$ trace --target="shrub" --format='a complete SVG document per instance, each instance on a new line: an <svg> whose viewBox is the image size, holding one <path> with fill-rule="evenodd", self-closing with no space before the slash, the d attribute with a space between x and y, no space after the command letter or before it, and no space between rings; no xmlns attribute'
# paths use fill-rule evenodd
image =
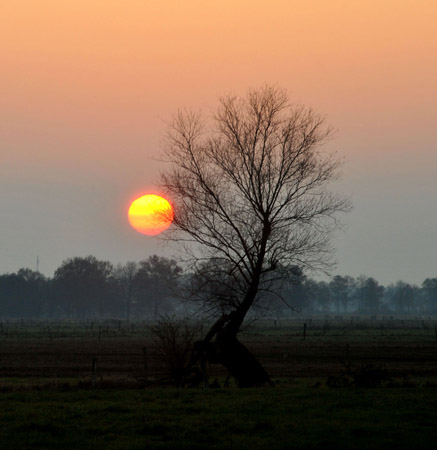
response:
<svg viewBox="0 0 437 450"><path fill-rule="evenodd" d="M159 353L163 360L167 374L172 384L179 387L183 386L188 374L191 354L195 341L199 338L200 332L200 325L197 323L191 323L188 319L180 320L175 319L167 315L159 318L156 325L152 327L152 331L157 339L157 348Z"/></svg>

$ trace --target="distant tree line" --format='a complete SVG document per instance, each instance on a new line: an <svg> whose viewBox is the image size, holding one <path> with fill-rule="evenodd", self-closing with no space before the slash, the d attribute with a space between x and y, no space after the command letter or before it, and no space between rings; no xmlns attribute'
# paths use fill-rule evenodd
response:
<svg viewBox="0 0 437 450"><path fill-rule="evenodd" d="M142 261L115 265L92 256L67 258L55 271L53 277L47 277L38 272L23 268L14 273L0 274L0 318L40 318L55 319L59 318L80 319L99 317L128 319L155 318L164 314L185 315L201 306L202 296L182 301L179 294L188 284L199 281L183 271L174 259L154 255ZM401 281L384 287L371 277L361 276L357 278L336 275L329 281L317 281L306 275L297 267L282 284L281 295L267 301L266 313L277 317L288 316L296 313L349 314L437 314L437 277L425 279L420 286ZM205 291L205 297L212 294Z"/></svg>
<svg viewBox="0 0 437 450"><path fill-rule="evenodd" d="M286 314L289 309L285 302L299 311L311 313L338 314L433 314L437 314L437 278L426 278L420 286L401 281L386 286L382 285L372 277L360 276L356 278L349 276L336 275L329 281L316 281L303 275L296 281L286 283L283 290L282 301L275 302L275 306L279 315Z"/></svg>
<svg viewBox="0 0 437 450"><path fill-rule="evenodd" d="M0 317L19 318L58 318L81 319L96 317L115 317L129 320L138 318L155 317L159 314L176 313L180 305L174 297L182 270L174 260L154 255L143 261L114 265L107 261L101 261L93 256L68 258L56 269L52 278L46 277L40 273L29 269L21 269L16 273L0 275Z"/></svg>

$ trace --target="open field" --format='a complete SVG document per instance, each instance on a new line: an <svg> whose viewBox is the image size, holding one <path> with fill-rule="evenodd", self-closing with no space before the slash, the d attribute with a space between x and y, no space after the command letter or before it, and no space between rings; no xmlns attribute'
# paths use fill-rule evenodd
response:
<svg viewBox="0 0 437 450"><path fill-rule="evenodd" d="M392 377L437 377L437 350L436 319L370 319L366 318L326 319L320 319L285 321L263 320L245 330L240 338L259 358L273 378L288 379L304 377L325 377L336 374L348 363L354 365L376 364L384 367ZM89 380L93 359L97 358L97 374L100 380L118 380L133 384L157 380L163 377L163 369L160 357L156 352L154 338L150 330L151 323L144 322L130 323L119 321L93 322L25 322L2 322L3 333L0 333L0 379L26 377L50 380L70 379L77 380ZM227 376L222 367L210 367L211 375L219 377ZM303 330L303 323L307 323L305 337Z"/></svg>
<svg viewBox="0 0 437 450"><path fill-rule="evenodd" d="M150 323L102 322L2 322L0 336L0 448L15 449L156 449L248 448L301 449L332 448L340 449L389 449L434 448L437 437L435 414L437 407L437 347L435 318L350 318L308 318L290 321L264 320L245 330L240 339L259 357L275 381L276 387L253 389L178 389L160 386L165 374L150 331ZM328 377L339 377L347 367L364 367L370 364L382 368L389 378L379 388L371 389L354 386L335 388L329 387ZM227 374L221 367L210 366L211 376L222 382ZM91 368L93 359L97 359L96 386L91 387Z"/></svg>

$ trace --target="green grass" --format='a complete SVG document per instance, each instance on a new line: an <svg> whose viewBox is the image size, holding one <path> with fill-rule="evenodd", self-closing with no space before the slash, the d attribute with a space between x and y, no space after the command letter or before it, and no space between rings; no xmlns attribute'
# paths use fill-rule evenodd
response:
<svg viewBox="0 0 437 450"><path fill-rule="evenodd" d="M350 449L387 449L434 448L437 435L435 424L435 412L437 405L437 389L420 387L411 389L344 389L310 388L307 381L299 380L295 386L258 389L178 390L174 389L76 390L51 389L40 391L32 390L0 393L0 447L8 450L21 449L173 449L233 448L240 449L317 449L321 448Z"/></svg>

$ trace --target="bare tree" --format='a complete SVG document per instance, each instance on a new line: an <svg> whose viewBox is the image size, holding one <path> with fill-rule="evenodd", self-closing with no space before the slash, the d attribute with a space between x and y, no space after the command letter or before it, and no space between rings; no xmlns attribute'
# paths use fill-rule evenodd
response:
<svg viewBox="0 0 437 450"><path fill-rule="evenodd" d="M349 200L327 191L327 184L338 177L339 160L335 156L323 153L319 148L331 136L331 128L325 124L324 118L304 106L290 104L287 93L277 87L265 86L260 89L250 90L245 97L227 96L220 98L219 106L207 121L200 114L184 110L174 116L166 136L165 155L172 165L162 178L162 182L174 207L174 234L169 237L178 241L189 254L195 271L203 271L207 261L209 273L218 273L220 277L204 277L205 289L220 280L230 289L214 289L217 294L208 297L209 306L216 306L222 314L203 340L203 346L197 346L199 356L214 360L227 367L240 386L252 386L269 382L269 377L258 361L237 339L237 334L249 310L262 299L263 294L279 288L278 280L292 265L316 269L327 269L331 261L330 235L338 226L336 218L338 212L350 210Z"/></svg>

